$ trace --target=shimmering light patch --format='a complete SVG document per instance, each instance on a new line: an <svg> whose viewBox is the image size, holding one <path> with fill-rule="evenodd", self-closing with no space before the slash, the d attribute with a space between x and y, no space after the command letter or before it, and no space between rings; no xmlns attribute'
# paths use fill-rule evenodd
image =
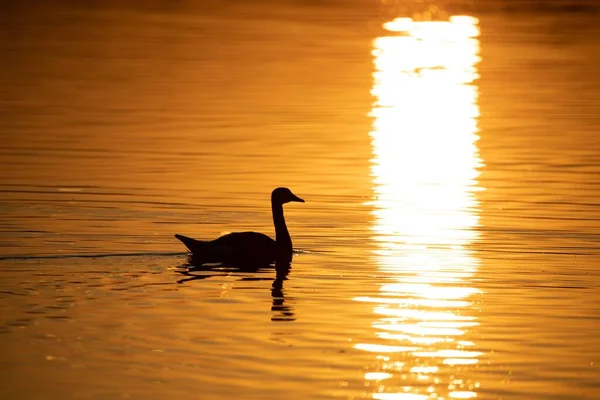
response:
<svg viewBox="0 0 600 400"><path fill-rule="evenodd" d="M373 393L372 398L378 400L421 400L430 399L429 395L423 395L411 393Z"/></svg>
<svg viewBox="0 0 600 400"><path fill-rule="evenodd" d="M479 32L477 26L478 20L472 17L466 16L451 16L449 22L443 21L431 21L424 23L416 23L410 18L398 18L392 21L383 24L384 29L391 31L402 33L410 32L411 37L429 39L434 38L454 40L466 37L473 37L478 36Z"/></svg>
<svg viewBox="0 0 600 400"><path fill-rule="evenodd" d="M364 297L357 297L353 299L356 301L367 302L371 302L383 304L397 304L405 306L411 306L409 305L435 308L457 308L466 307L472 303L465 301L455 301L445 300L441 301L421 299L406 299L390 297L372 297L366 296Z"/></svg>
<svg viewBox="0 0 600 400"><path fill-rule="evenodd" d="M414 351L419 349L417 347L399 346L382 345L372 344L365 344L359 343L354 346L354 348L371 352L380 352L384 353L395 352L409 352Z"/></svg>
<svg viewBox="0 0 600 400"><path fill-rule="evenodd" d="M440 367L435 366L431 366L429 367L425 366L421 367L415 366L417 367L412 367L410 370L410 372L415 373L419 373L426 374L438 372L439 368Z"/></svg>
<svg viewBox="0 0 600 400"><path fill-rule="evenodd" d="M397 331L407 333L413 335L451 336L461 336L464 332L463 330L448 328L429 328L425 327L420 323L415 323L409 324L405 323L401 324L397 323L389 324L373 324L373 326L378 328L390 331Z"/></svg>
<svg viewBox="0 0 600 400"><path fill-rule="evenodd" d="M366 380L382 380L387 379L393 377L393 375L389 373L383 372L367 372L369 373L365 373L364 378Z"/></svg>
<svg viewBox="0 0 600 400"><path fill-rule="evenodd" d="M465 337L479 324L474 309L481 291L471 284L480 263L469 246L478 238L479 219L477 198L479 170L483 164L477 149L478 89L474 82L478 79L476 65L479 61L478 20L464 16L442 21L417 22L409 18L398 18L383 25L391 34L374 39L372 52L374 65L372 94L375 99L371 113L373 120L372 139L373 155L371 172L374 186L372 238L379 248L373 254L381 272L392 278L380 288L380 295L360 297L355 300L374 304L374 314L377 319L372 325L379 340L387 340L391 344L357 344L356 348L387 355L390 359L380 365L383 371L400 353L406 370L387 378L372 396L376 399L415 399L448 398L451 393L462 395L448 384L446 393L439 393L444 381L462 379L466 369L452 369L452 365L477 363L482 353L475 351L476 345ZM430 379L433 386L425 387L422 381Z"/></svg>
<svg viewBox="0 0 600 400"><path fill-rule="evenodd" d="M468 399L477 397L477 393L476 392L468 391L456 391L454 392L450 392L449 395L450 398L463 399Z"/></svg>
<svg viewBox="0 0 600 400"><path fill-rule="evenodd" d="M414 284L398 283L396 284L389 284L382 286L381 290L385 292L389 292L411 294L418 294L420 297L428 299L460 299L468 297L474 294L482 293L479 289L464 287L456 287L448 286L446 287L427 284Z"/></svg>
<svg viewBox="0 0 600 400"><path fill-rule="evenodd" d="M402 340L409 341L414 344L426 345L430 345L436 343L440 343L450 341L446 338L438 337L418 337L402 334L393 334L386 332L377 332L376 335L381 338L384 339L404 341Z"/></svg>
<svg viewBox="0 0 600 400"><path fill-rule="evenodd" d="M445 321L467 321L474 320L475 316L461 316L451 312L445 312L427 311L402 308L396 308L392 309L385 306L378 306L380 307L375 307L374 312L378 314L387 315L409 318L418 318L422 320Z"/></svg>
<svg viewBox="0 0 600 400"><path fill-rule="evenodd" d="M396 361L397 362L386 363L382 364L381 368L384 370L399 371L401 371L404 366L404 364L405 363Z"/></svg>
<svg viewBox="0 0 600 400"><path fill-rule="evenodd" d="M470 365L477 364L478 360L477 359L459 358L448 358L443 360L443 364L450 365Z"/></svg>
<svg viewBox="0 0 600 400"><path fill-rule="evenodd" d="M470 358L477 357L483 354L482 352L478 352L455 350L440 350L432 352L418 352L412 353L416 356L421 357L453 357Z"/></svg>
<svg viewBox="0 0 600 400"><path fill-rule="evenodd" d="M458 328L471 327L479 325L479 323L477 322L464 322L458 321L448 322L444 321L442 322L425 322L421 325L428 327L449 328Z"/></svg>

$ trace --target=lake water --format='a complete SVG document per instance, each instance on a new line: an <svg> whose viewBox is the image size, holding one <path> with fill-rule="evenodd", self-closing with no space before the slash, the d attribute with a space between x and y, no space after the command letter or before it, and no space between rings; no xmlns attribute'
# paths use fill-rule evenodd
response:
<svg viewBox="0 0 600 400"><path fill-rule="evenodd" d="M93 6L29 1L2 6L0 118L0 244L0 397L28 399L106 398L289 399L600 399L600 30L598 9L582 7L516 9L459 7L457 2L398 5L369 2L199 2L97 3ZM277 280L272 269L247 272L228 270L187 271L185 248L172 236L175 232L209 240L229 231L254 230L273 235L268 195L276 186L287 186L307 202L285 205L286 219L297 251L288 274ZM446 22L419 22L419 16L437 18Z"/></svg>

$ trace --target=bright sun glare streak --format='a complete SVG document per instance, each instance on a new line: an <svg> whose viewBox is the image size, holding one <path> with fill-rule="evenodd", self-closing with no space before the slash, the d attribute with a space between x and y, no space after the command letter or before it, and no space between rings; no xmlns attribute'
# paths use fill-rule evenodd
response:
<svg viewBox="0 0 600 400"><path fill-rule="evenodd" d="M397 280L381 285L379 297L363 297L355 300L375 303L374 312L378 319L373 325L378 342L357 344L355 348L376 353L387 360L393 357L401 360L401 369L387 369L393 362L381 365L378 371L367 372L365 380L385 377L385 386L372 395L374 399L443 398L473 398L478 383L460 376L468 365L476 364L482 354L471 341L462 340L478 322L472 310L478 289L468 286L478 266L478 260L468 246L478 238L477 180L482 163L477 149L478 89L474 83L478 78L476 66L479 61L478 21L471 17L461 16L445 21L416 22L409 18L399 18L383 25L391 34L374 40L373 129L371 133L373 148L372 173L374 184L374 238L380 248L374 253L380 269ZM428 385L410 386L413 381L426 381Z"/></svg>

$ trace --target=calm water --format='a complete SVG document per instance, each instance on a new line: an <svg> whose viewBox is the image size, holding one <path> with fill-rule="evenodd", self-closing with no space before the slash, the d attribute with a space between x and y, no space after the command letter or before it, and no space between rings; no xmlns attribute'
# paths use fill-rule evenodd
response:
<svg viewBox="0 0 600 400"><path fill-rule="evenodd" d="M145 8L108 5L85 8L17 3L2 8L0 114L1 165L0 398L54 399L77 398L319 399L326 398L395 400L466 398L563 399L600 398L600 28L595 10L520 10L460 10L463 17L448 19L453 10L432 6L427 11L446 20L445 24L405 20L407 8L356 2L351 6L337 2L216 3L157 2ZM286 280L274 280L275 272L187 271L184 249L172 233L211 239L227 231L252 230L273 234L268 198L273 187L285 185L308 202L286 205L286 217L297 252Z"/></svg>

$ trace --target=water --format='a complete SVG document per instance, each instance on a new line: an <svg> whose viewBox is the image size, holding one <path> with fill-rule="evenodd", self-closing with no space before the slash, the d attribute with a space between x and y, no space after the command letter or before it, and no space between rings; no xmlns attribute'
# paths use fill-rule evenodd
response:
<svg viewBox="0 0 600 400"><path fill-rule="evenodd" d="M6 6L2 13L1 158L0 397L5 398L235 398L361 398L384 399L466 398L600 398L600 274L599 270L600 82L597 72L600 32L595 11L531 9L509 14L500 10L460 9L470 17L439 25L398 20L407 9L356 2L352 5L306 3L196 4L158 2L145 8L106 3L92 8L35 4ZM229 231L252 230L273 234L268 200L271 189L285 184L308 203L286 205L286 217L297 252L287 279L275 279L274 271L241 272L228 270L186 271L184 247L172 236L175 232L208 239Z"/></svg>

